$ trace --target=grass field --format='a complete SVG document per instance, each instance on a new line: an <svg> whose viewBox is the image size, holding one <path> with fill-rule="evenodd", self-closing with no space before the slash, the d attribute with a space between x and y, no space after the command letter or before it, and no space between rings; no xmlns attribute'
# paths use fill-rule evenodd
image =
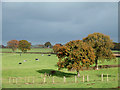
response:
<svg viewBox="0 0 120 90"><path fill-rule="evenodd" d="M60 71L57 70L58 69L56 65L57 61L58 63L58 57L57 59L56 55L47 56L45 53L43 57L41 54L22 54L22 56L18 55L20 54L10 53L2 53L2 87L5 88L113 88L118 86L118 67L105 69L93 70L88 70L80 71L81 77L76 79L79 82L75 83L75 79L76 73L75 71L68 71L65 69L64 69ZM53 85L52 81L53 77L46 77L46 83L43 83L43 77L44 73L48 73L52 70L55 70L56 72L56 74L54 76L55 83ZM113 65L118 64L118 57L116 61L112 61L106 62L108 61L103 62L99 62L99 65ZM11 80L11 83L8 82L9 77L15 77L19 78L17 84L13 84ZM27 80L28 77L29 79L28 83L29 82L31 83L34 76L34 84L24 84L25 82L25 76ZM99 76L103 73L104 75L104 80L102 83L101 79L101 76ZM85 75L85 81L83 84L82 79L82 75ZM86 78L88 74L89 76L89 82L86 82ZM106 75L109 74L109 80L107 83L106 79L107 81ZM63 77L65 76L66 78L66 83L63 82ZM39 60L40 61L36 61L35 58L38 58ZM24 60L27 60L27 62L24 62ZM18 64L20 62L23 64ZM48 50L48 49L46 50L44 52Z"/></svg>
<svg viewBox="0 0 120 90"><path fill-rule="evenodd" d="M120 50L112 50L112 52L120 52Z"/></svg>
<svg viewBox="0 0 120 90"><path fill-rule="evenodd" d="M31 48L31 50L26 51L28 52L53 52L53 49L51 48ZM1 49L0 47L0 51L5 52L13 52L12 49L7 48ZM18 48L15 52L21 52ZM111 51L114 52L120 52L120 51L116 50Z"/></svg>
<svg viewBox="0 0 120 90"><path fill-rule="evenodd" d="M53 49L51 48L31 48L31 50L26 51L28 52L53 52ZM7 48L3 48L5 49L2 49L2 52L13 52L12 49ZM21 52L18 48L15 52ZM0 50L1 51L1 47Z"/></svg>

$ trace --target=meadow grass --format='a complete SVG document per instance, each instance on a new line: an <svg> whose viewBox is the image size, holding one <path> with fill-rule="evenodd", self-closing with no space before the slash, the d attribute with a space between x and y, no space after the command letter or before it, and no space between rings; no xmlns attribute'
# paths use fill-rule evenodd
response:
<svg viewBox="0 0 120 90"><path fill-rule="evenodd" d="M26 51L28 52L53 52L53 49L51 48L31 48L31 50ZM12 49L8 48L3 48L1 49L0 47L0 51L5 52L13 52ZM112 50L112 52L120 52L119 50ZM18 49L16 50L14 51L16 52L22 52Z"/></svg>
<svg viewBox="0 0 120 90"><path fill-rule="evenodd" d="M112 52L120 52L120 50L112 50Z"/></svg>
<svg viewBox="0 0 120 90"><path fill-rule="evenodd" d="M75 82L76 71L67 71L67 69L63 69L59 71L57 66L58 58L53 53L51 56L47 56L45 53L43 57L41 54L22 54L22 56L18 55L20 54L10 53L2 53L2 80L3 78L2 87L5 88L110 88L117 87L118 85L118 76L117 78L118 71L118 67L112 68L103 69L95 70L88 70L80 71L80 73L81 77L76 79L79 81L76 83ZM43 83L43 78L45 73L48 73L53 70L57 71L56 72L56 74L54 74L55 83L53 85L52 80L53 76L49 77L47 75L46 79L47 83ZM118 57L116 61L113 60L108 62L109 61L100 62L99 60L99 65L117 65L118 63ZM11 83L8 82L9 77L15 77L19 78L17 84L13 84L11 80ZM30 79L29 82L33 82L32 81L33 76L35 79L34 84L24 84L25 82L25 77L29 78ZM102 83L101 79L101 76L99 76L103 73L104 75L104 80ZM83 84L82 80L82 76L85 75L85 81ZM89 76L89 82L86 82L86 78L88 74ZM106 75L109 74L109 80L107 83ZM63 82L63 77L65 76L66 78L66 83ZM34 60L38 57L39 61ZM27 60L27 62L24 62L24 60ZM19 64L20 61L23 64Z"/></svg>
<svg viewBox="0 0 120 90"><path fill-rule="evenodd" d="M53 49L51 48L31 48L31 50L26 51L28 52L53 52ZM8 48L4 48L2 49L0 48L2 51L3 52L13 52L12 49ZM22 52L18 49L16 50L14 51L16 52Z"/></svg>

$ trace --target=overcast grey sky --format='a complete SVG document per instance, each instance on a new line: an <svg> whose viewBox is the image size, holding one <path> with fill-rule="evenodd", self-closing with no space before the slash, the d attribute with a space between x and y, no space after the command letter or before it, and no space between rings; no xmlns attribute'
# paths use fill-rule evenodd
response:
<svg viewBox="0 0 120 90"><path fill-rule="evenodd" d="M64 44L72 40L76 40L80 39L81 40L89 34L91 34L95 32L98 32L103 33L110 36L113 41L117 42L118 40L118 9L117 2L106 2L108 3L102 2L104 3L96 2L74 2L76 3L70 2L56 2L58 3L52 2L47 3L39 2L17 2L19 3L11 2L4 2L2 5L2 25L3 23L2 36L3 44L6 45L6 42L10 40L16 39L17 40L27 40L33 44L43 44L48 41L49 41L53 44L60 43Z"/></svg>

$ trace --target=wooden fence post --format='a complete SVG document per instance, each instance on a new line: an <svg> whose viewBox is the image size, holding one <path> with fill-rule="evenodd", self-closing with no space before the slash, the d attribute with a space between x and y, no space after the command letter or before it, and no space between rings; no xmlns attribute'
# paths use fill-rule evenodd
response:
<svg viewBox="0 0 120 90"><path fill-rule="evenodd" d="M46 71L44 75L46 78Z"/></svg>
<svg viewBox="0 0 120 90"><path fill-rule="evenodd" d="M53 77L53 84L54 82L54 75Z"/></svg>
<svg viewBox="0 0 120 90"><path fill-rule="evenodd" d="M12 78L13 80L13 84L14 82L14 77Z"/></svg>
<svg viewBox="0 0 120 90"><path fill-rule="evenodd" d="M66 81L66 79L64 75L64 84Z"/></svg>
<svg viewBox="0 0 120 90"><path fill-rule="evenodd" d="M84 74L83 76L83 83L84 81Z"/></svg>
<svg viewBox="0 0 120 90"><path fill-rule="evenodd" d="M101 74L101 81L103 81L103 74Z"/></svg>
<svg viewBox="0 0 120 90"><path fill-rule="evenodd" d="M87 82L89 82L89 78L87 74Z"/></svg>
<svg viewBox="0 0 120 90"><path fill-rule="evenodd" d="M17 83L17 76L16 78L16 85Z"/></svg>
<svg viewBox="0 0 120 90"><path fill-rule="evenodd" d="M46 79L44 75L44 84L46 81Z"/></svg>
<svg viewBox="0 0 120 90"><path fill-rule="evenodd" d="M108 81L108 73L107 75L107 83Z"/></svg>
<svg viewBox="0 0 120 90"><path fill-rule="evenodd" d="M77 81L77 77L75 75L75 84Z"/></svg>

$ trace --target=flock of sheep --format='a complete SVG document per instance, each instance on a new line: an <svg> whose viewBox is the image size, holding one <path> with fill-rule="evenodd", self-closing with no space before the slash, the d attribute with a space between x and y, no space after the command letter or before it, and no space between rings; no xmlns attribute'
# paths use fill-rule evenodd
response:
<svg viewBox="0 0 120 90"><path fill-rule="evenodd" d="M39 59L37 58L34 60L39 61ZM24 62L27 62L27 60L24 60ZM44 56L44 54L40 55L43 56ZM19 64L22 64L20 61ZM52 55L47 55L50 56Z"/></svg>

